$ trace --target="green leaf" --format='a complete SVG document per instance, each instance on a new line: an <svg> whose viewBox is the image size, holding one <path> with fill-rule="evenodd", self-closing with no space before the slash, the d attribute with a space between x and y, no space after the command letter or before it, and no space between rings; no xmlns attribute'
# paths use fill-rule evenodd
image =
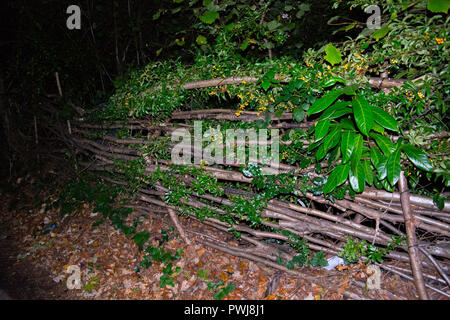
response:
<svg viewBox="0 0 450 320"><path fill-rule="evenodd" d="M309 151L313 150L318 147L322 144L323 144L323 140L321 140L314 142L315 143L309 145L307 150Z"/></svg>
<svg viewBox="0 0 450 320"><path fill-rule="evenodd" d="M364 135L368 135L368 133L372 127L374 122L372 108L364 97L359 94L352 102L353 110L355 121L357 125L360 130Z"/></svg>
<svg viewBox="0 0 450 320"><path fill-rule="evenodd" d="M342 128L347 129L352 131L356 131L356 129L354 125L353 120L351 120L347 118L344 118L340 120L342 127Z"/></svg>
<svg viewBox="0 0 450 320"><path fill-rule="evenodd" d="M390 185L390 184L387 179L383 179L385 180L381 180L380 182L383 188L387 191L392 192L394 191L394 187Z"/></svg>
<svg viewBox="0 0 450 320"><path fill-rule="evenodd" d="M337 102L333 104L333 105L323 112L319 119L319 121L321 121L327 119L333 119L338 118L346 114L352 113L352 109L347 107L349 104L346 102Z"/></svg>
<svg viewBox="0 0 450 320"><path fill-rule="evenodd" d="M396 150L389 155L387 161L386 165L387 169L387 178L392 187L393 186L397 183L397 182L399 178L401 169L400 164L400 158L401 150L402 149L397 146Z"/></svg>
<svg viewBox="0 0 450 320"><path fill-rule="evenodd" d="M356 192L362 192L364 189L365 177L364 173L364 169L361 163L358 163L354 168L354 169L350 168L349 175L349 182L352 189Z"/></svg>
<svg viewBox="0 0 450 320"><path fill-rule="evenodd" d="M232 31L235 25L235 23L231 23L229 24L224 26L224 30L229 32Z"/></svg>
<svg viewBox="0 0 450 320"><path fill-rule="evenodd" d="M435 194L433 197L433 201L436 206L442 211L445 205L445 199L444 197L440 197L439 194Z"/></svg>
<svg viewBox="0 0 450 320"><path fill-rule="evenodd" d="M279 27L281 24L276 21L277 20L273 20L269 22L265 25L267 26L269 31L272 31Z"/></svg>
<svg viewBox="0 0 450 320"><path fill-rule="evenodd" d="M315 129L315 139L318 140L324 137L328 132L330 125L330 121L331 120L327 119L326 120L318 122Z"/></svg>
<svg viewBox="0 0 450 320"><path fill-rule="evenodd" d="M144 245L146 241L147 242L150 236L150 234L146 231L142 231L142 232L135 234L133 238L135 242L138 246L141 251L143 246Z"/></svg>
<svg viewBox="0 0 450 320"><path fill-rule="evenodd" d="M331 173L328 178L326 183L323 188L323 193L326 194L330 193L332 191L338 186L345 182L349 174L350 166L349 164L339 164Z"/></svg>
<svg viewBox="0 0 450 320"><path fill-rule="evenodd" d="M375 133L372 132L370 135L376 142L379 147L383 152L385 155L389 155L396 149L394 144L389 139L382 135Z"/></svg>
<svg viewBox="0 0 450 320"><path fill-rule="evenodd" d="M344 163L349 161L355 146L355 136L356 136L355 132L346 130L342 132L341 142L341 146L342 160Z"/></svg>
<svg viewBox="0 0 450 320"><path fill-rule="evenodd" d="M324 58L330 63L333 65L341 62L342 60L340 51L330 43L330 44L327 45L325 49L326 54Z"/></svg>
<svg viewBox="0 0 450 320"><path fill-rule="evenodd" d="M375 121L385 128L393 131L398 132L398 122L388 113L382 109L374 106L372 106L372 111L374 118Z"/></svg>
<svg viewBox="0 0 450 320"><path fill-rule="evenodd" d="M383 134L385 131L385 129L377 123L375 122L374 123L372 129L373 131ZM376 121L376 117L375 120Z"/></svg>
<svg viewBox="0 0 450 320"><path fill-rule="evenodd" d="M279 110L275 111L275 117L280 118L281 118L283 113L283 109L277 109ZM304 111L303 113L303 118L304 116ZM302 120L298 121L299 122ZM300 119L300 116L299 117Z"/></svg>
<svg viewBox="0 0 450 320"><path fill-rule="evenodd" d="M364 160L363 163L364 172L365 176L365 180L370 187L373 183L373 174L371 165L369 161L368 160Z"/></svg>
<svg viewBox="0 0 450 320"><path fill-rule="evenodd" d="M378 173L378 179L381 181L386 178L387 174L387 158L383 157L377 164L376 166L375 166Z"/></svg>
<svg viewBox="0 0 450 320"><path fill-rule="evenodd" d="M155 20L159 19L160 15L162 11L161 9L159 10L154 15L153 13L152 19Z"/></svg>
<svg viewBox="0 0 450 320"><path fill-rule="evenodd" d="M265 81L262 81L261 86L266 92L267 90L271 85L271 82L267 80L263 80Z"/></svg>
<svg viewBox="0 0 450 320"><path fill-rule="evenodd" d="M331 91L327 94L314 102L308 111L308 115L311 115L322 111L329 107L339 96L343 94L343 90L342 89L336 90Z"/></svg>
<svg viewBox="0 0 450 320"><path fill-rule="evenodd" d="M327 78L321 86L325 88L331 86L339 82L345 84L346 84L345 80L340 77L330 77L332 78Z"/></svg>
<svg viewBox="0 0 450 320"><path fill-rule="evenodd" d="M431 163L427 155L420 149L414 146L407 144L401 147L411 162L417 167L425 171L432 171L433 168Z"/></svg>
<svg viewBox="0 0 450 320"><path fill-rule="evenodd" d="M448 10L450 7L450 1L448 0L428 0L427 5L427 9L431 11L432 12L436 12L434 13L441 12L447 14Z"/></svg>
<svg viewBox="0 0 450 320"><path fill-rule="evenodd" d="M360 160L362 155L363 143L363 136L357 133L354 142L354 149L351 155L352 168L353 167L354 167L358 164Z"/></svg>
<svg viewBox="0 0 450 320"><path fill-rule="evenodd" d="M326 151L323 144L321 144L316 152L316 160L319 161L325 157L327 150Z"/></svg>
<svg viewBox="0 0 450 320"><path fill-rule="evenodd" d="M201 35L199 35L196 39L197 44L202 45L206 44L207 42L207 41L206 37L205 37Z"/></svg>
<svg viewBox="0 0 450 320"><path fill-rule="evenodd" d="M372 148L371 147L370 154L371 161L374 167L378 166L376 165L381 161L383 156L382 155L378 148L374 148L376 147Z"/></svg>
<svg viewBox="0 0 450 320"><path fill-rule="evenodd" d="M377 41L385 36L386 36L389 31L389 27L387 26L385 26L375 31L372 35L373 38Z"/></svg>
<svg viewBox="0 0 450 320"><path fill-rule="evenodd" d="M347 85L344 89L343 88L344 94L349 95L356 95L356 91L358 90L360 86L357 84Z"/></svg>
<svg viewBox="0 0 450 320"><path fill-rule="evenodd" d="M303 120L305 116L305 112L301 106L297 106L293 111L293 113L292 115L294 120L298 122L304 121Z"/></svg>
<svg viewBox="0 0 450 320"><path fill-rule="evenodd" d="M328 265L328 262L326 258L325 260L324 253L321 251L319 251L314 254L311 259L311 265L316 267L320 266L324 267Z"/></svg>
<svg viewBox="0 0 450 320"><path fill-rule="evenodd" d="M248 38L244 40L240 47L240 48L242 51L246 50L249 44L249 40Z"/></svg>
<svg viewBox="0 0 450 320"><path fill-rule="evenodd" d="M211 24L219 17L219 13L215 11L213 11L207 10L201 17L200 15L200 20L205 23L207 24Z"/></svg>
<svg viewBox="0 0 450 320"><path fill-rule="evenodd" d="M339 143L339 141L341 134L341 130L340 126L335 126L330 132L324 139L324 143L323 145L325 149L325 151L328 151Z"/></svg>

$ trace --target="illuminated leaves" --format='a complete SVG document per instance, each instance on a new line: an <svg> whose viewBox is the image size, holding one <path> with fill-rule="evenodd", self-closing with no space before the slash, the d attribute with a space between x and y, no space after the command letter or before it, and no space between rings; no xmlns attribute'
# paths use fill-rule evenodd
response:
<svg viewBox="0 0 450 320"><path fill-rule="evenodd" d="M342 60L341 54L339 50L331 44L328 44L325 49L326 54L324 58L327 61L333 65L341 62Z"/></svg>

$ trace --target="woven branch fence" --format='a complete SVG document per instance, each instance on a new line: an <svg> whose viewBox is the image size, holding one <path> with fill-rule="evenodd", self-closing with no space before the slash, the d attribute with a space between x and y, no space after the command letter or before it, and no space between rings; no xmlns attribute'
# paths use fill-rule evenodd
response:
<svg viewBox="0 0 450 320"><path fill-rule="evenodd" d="M427 299L431 291L448 298L450 263L450 202L446 202L440 211L431 198L408 193L406 179L402 172L397 193L370 188L353 197L348 196L332 202L323 197L298 191L298 198L305 201L291 202L276 198L270 200L261 212L261 226L254 228L245 223L238 223L232 226L233 230L241 233L240 246L232 246L219 237L200 240L203 244L224 252L258 262L294 275L313 280L314 276L297 269L291 270L276 262L279 255L286 261L291 260L295 253L291 247L279 245L290 240L280 229L308 240L309 248L315 251L321 251L328 255L338 255L349 235L380 247L386 247L392 239L391 235L404 236L407 240L407 245L398 246L383 257L383 263L377 263L382 269L396 274L415 283L420 298ZM158 145L158 141L170 141L171 134L178 128L193 129L185 120L219 120L252 122L265 117L254 112L242 112L238 118L233 111L225 108L174 112L170 119L163 123L152 123L151 119L133 119L105 124L92 124L80 119L49 129L64 140L69 147L77 154L84 169L96 172L109 183L127 185L126 179L119 176L125 172L116 166L116 160L125 161L143 159L145 163L144 174L151 174L157 171L167 171L189 187L196 177L188 174L177 174L171 171L171 161L142 153L142 147L148 145ZM221 182L227 182L220 196L207 193L191 194L181 201L186 205L198 209L207 208L224 216L230 214L223 208L232 206L231 198L237 195L252 200L258 195L243 186L249 186L253 179L242 174L239 162L212 166L202 164L196 166ZM147 184L145 180L135 194L138 201L136 208L150 207L157 208L156 212L167 211L181 232L184 239L189 242L189 221L184 219L182 225L174 213L180 209L164 202L164 196L169 190L158 181ZM284 130L295 128L307 129L314 124L307 122L298 123L292 120L292 114L284 113L281 118L275 118L269 127ZM242 78L215 79L185 84L184 89L191 89L240 83ZM293 172L294 176L301 177L308 173L310 178L316 176L313 165L303 169L280 162L279 172ZM222 219L207 217L202 222L224 232L229 232L231 226ZM401 81L384 81L374 78L369 83L375 87L384 86L388 87L401 86ZM122 139L113 134L118 129L128 129L131 136ZM447 132L439 132L429 139L442 139L448 137ZM366 283L356 280L354 285L364 288ZM347 289L344 293L349 297L359 297ZM393 298L403 298L391 293L386 293ZM175 143L167 144L168 151ZM246 81L257 81L257 79L246 79ZM308 146L308 141L303 141L304 145ZM193 215L188 219L198 219Z"/></svg>

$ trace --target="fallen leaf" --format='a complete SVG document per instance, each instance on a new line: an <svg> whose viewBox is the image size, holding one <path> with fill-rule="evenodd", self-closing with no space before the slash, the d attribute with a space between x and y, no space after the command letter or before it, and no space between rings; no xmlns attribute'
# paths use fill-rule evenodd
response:
<svg viewBox="0 0 450 320"><path fill-rule="evenodd" d="M219 278L224 282L228 281L229 277L226 273L222 272L219 274Z"/></svg>
<svg viewBox="0 0 450 320"><path fill-rule="evenodd" d="M227 268L225 268L228 273L233 274L234 273L234 269L229 265L227 266L225 267Z"/></svg>
<svg viewBox="0 0 450 320"><path fill-rule="evenodd" d="M345 280L340 287L337 293L339 294L337 295L341 295L346 288L347 288L348 284L348 280Z"/></svg>
<svg viewBox="0 0 450 320"><path fill-rule="evenodd" d="M349 269L348 266L344 265L339 265L335 268L339 271L341 271Z"/></svg>

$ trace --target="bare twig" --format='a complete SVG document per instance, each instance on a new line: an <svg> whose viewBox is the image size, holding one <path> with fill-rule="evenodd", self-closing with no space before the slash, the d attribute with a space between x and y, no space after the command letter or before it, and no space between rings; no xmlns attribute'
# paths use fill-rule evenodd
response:
<svg viewBox="0 0 450 320"><path fill-rule="evenodd" d="M55 76L58 89L59 96L62 97L62 95L63 95L61 86L59 78L59 73L57 72L55 72Z"/></svg>
<svg viewBox="0 0 450 320"><path fill-rule="evenodd" d="M423 248L419 247L419 249L431 262L436 268L436 269L449 286L450 286L450 281L447 275L442 269L435 259Z"/></svg>

